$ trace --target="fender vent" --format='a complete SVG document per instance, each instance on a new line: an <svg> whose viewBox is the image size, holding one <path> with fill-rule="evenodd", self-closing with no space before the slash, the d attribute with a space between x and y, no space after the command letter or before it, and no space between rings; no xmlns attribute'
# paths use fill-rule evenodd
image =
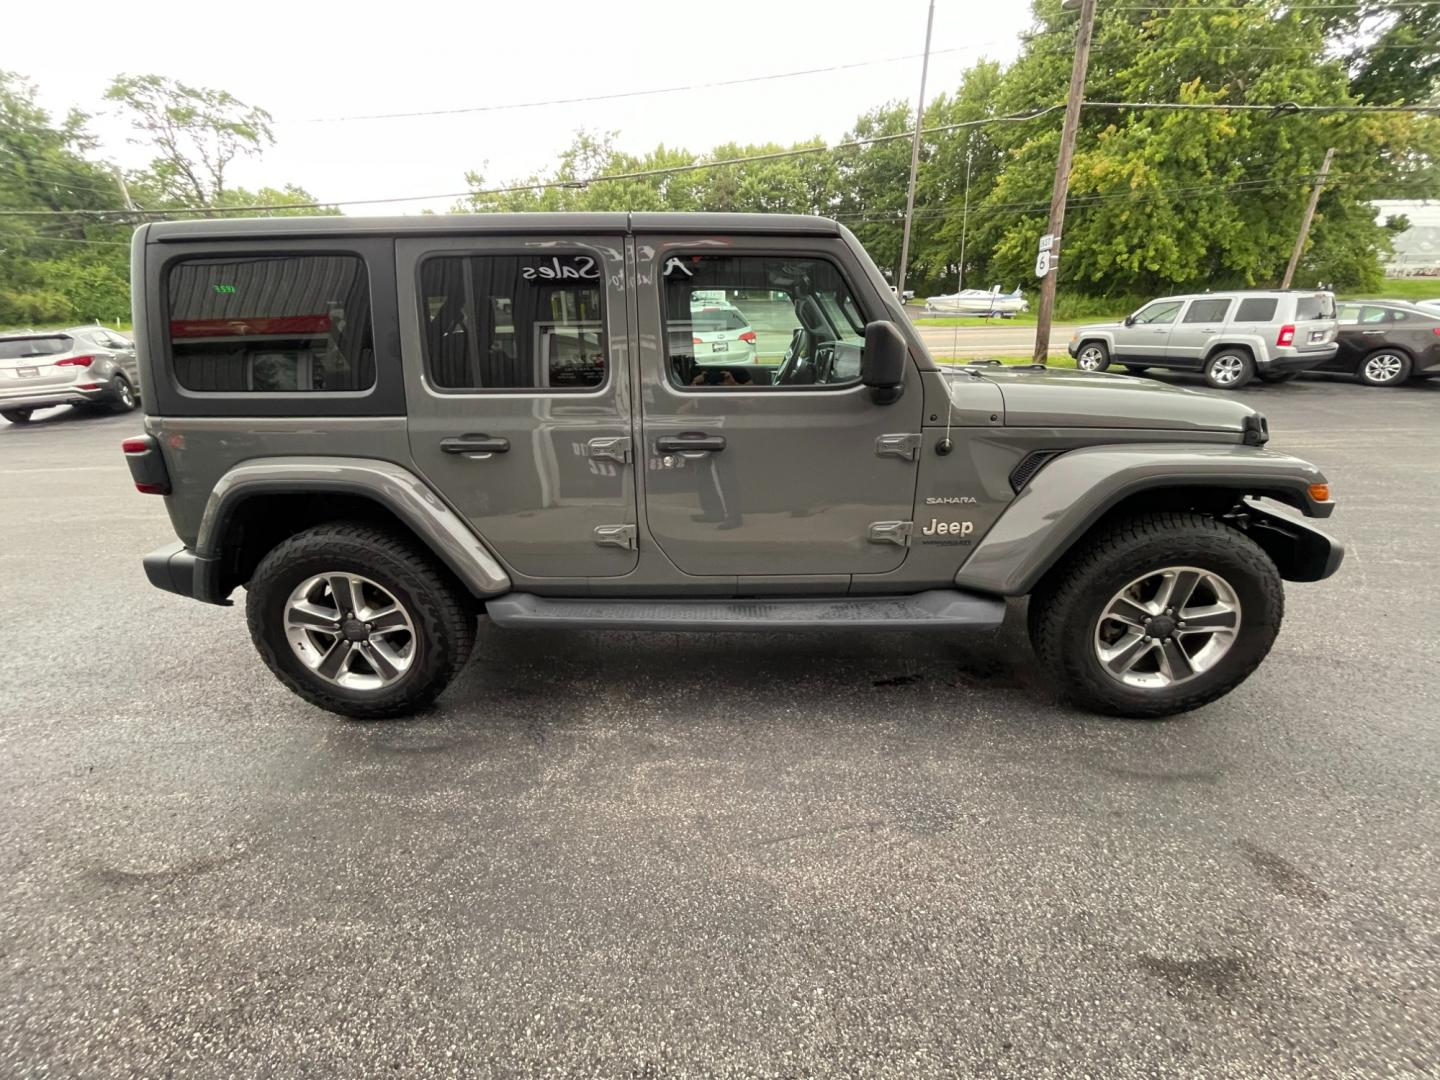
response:
<svg viewBox="0 0 1440 1080"><path fill-rule="evenodd" d="M1013 491L1018 494L1048 461L1062 453L1062 450L1036 450L1026 455L1016 466L1009 475L1009 482Z"/></svg>

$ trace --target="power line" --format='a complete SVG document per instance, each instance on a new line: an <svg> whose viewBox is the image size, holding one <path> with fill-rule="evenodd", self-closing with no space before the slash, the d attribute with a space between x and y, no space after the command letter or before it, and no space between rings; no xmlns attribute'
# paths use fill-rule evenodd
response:
<svg viewBox="0 0 1440 1080"><path fill-rule="evenodd" d="M162 216L183 213L228 213L302 209L317 209L349 205L372 205L431 200L480 197L557 188L581 188L600 183L644 178L828 152L912 138L913 130L886 135L774 152L621 173L606 174L583 179L544 181L516 184L494 189L395 197L232 207L180 207L140 211L114 210L38 211L32 210L0 209L0 216L113 215ZM1063 105L1056 104L1026 113L987 118L922 129L923 134L941 133L994 123L1027 121L1061 109Z"/></svg>
<svg viewBox="0 0 1440 1080"><path fill-rule="evenodd" d="M694 91L832 73L900 62L920 58L924 54L916 53L885 58L732 79L564 98L429 110L309 118L294 122L321 123L381 120L503 111L614 100ZM932 50L932 56L964 52L1004 43L996 39L960 47Z"/></svg>
<svg viewBox="0 0 1440 1080"><path fill-rule="evenodd" d="M524 182L491 189L369 199L335 200L229 207L193 206L143 210L23 210L0 207L0 216L22 217L41 216L109 216L164 217L182 214L230 214L302 209L323 209L353 205L377 205L430 200L485 197L529 191L540 191L561 188L582 188L601 183L641 179L843 150L912 138L914 129L886 135L738 157L567 180ZM1299 105L1295 103L1261 104L1134 102L1084 102L1085 107L1201 111L1263 111L1272 115L1350 113L1440 113L1440 105L1415 106ZM1031 111L920 129L926 136L1000 123L1026 122L1062 109L1064 104L1055 104Z"/></svg>

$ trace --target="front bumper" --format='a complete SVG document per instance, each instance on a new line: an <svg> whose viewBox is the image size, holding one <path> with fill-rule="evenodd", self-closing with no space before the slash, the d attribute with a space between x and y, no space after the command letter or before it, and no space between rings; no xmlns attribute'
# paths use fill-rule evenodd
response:
<svg viewBox="0 0 1440 1080"><path fill-rule="evenodd" d="M227 592L222 594L218 561L200 557L182 543L177 542L145 555L142 559L142 565L149 581L155 587L204 602L224 606L231 605Z"/></svg>

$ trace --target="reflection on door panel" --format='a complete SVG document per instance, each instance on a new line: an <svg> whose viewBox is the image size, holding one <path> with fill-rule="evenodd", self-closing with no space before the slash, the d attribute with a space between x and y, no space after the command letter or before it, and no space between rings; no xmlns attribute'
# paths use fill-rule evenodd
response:
<svg viewBox="0 0 1440 1080"><path fill-rule="evenodd" d="M595 456L595 446L630 435L628 393L623 379L609 377L615 345L624 359L624 292L598 271L605 260L590 254L449 253L423 250L423 240L400 245L400 251L421 250L416 304L424 362L425 389L411 406L411 450L427 475L515 571L539 577L607 576L626 573L637 563L634 550L615 544L609 529L635 522L635 486L629 461ZM466 437L506 440L505 451L477 454L443 452L441 443ZM400 280L417 280L401 259Z"/></svg>

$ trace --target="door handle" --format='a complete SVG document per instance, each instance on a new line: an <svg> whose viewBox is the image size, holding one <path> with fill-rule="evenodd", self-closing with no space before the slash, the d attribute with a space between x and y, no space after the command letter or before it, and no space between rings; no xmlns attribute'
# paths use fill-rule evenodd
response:
<svg viewBox="0 0 1440 1080"><path fill-rule="evenodd" d="M677 436L663 436L656 439L656 450L661 453L710 452L724 451L726 444L724 436L713 436L695 432L688 432Z"/></svg>
<svg viewBox="0 0 1440 1080"><path fill-rule="evenodd" d="M486 455L509 452L510 447L509 440L501 437L492 437L481 434L467 434L460 436L453 436L442 439L440 445L442 452L455 455Z"/></svg>
<svg viewBox="0 0 1440 1080"><path fill-rule="evenodd" d="M1368 330L1361 333L1365 336L1381 336L1386 332L1382 330Z"/></svg>

